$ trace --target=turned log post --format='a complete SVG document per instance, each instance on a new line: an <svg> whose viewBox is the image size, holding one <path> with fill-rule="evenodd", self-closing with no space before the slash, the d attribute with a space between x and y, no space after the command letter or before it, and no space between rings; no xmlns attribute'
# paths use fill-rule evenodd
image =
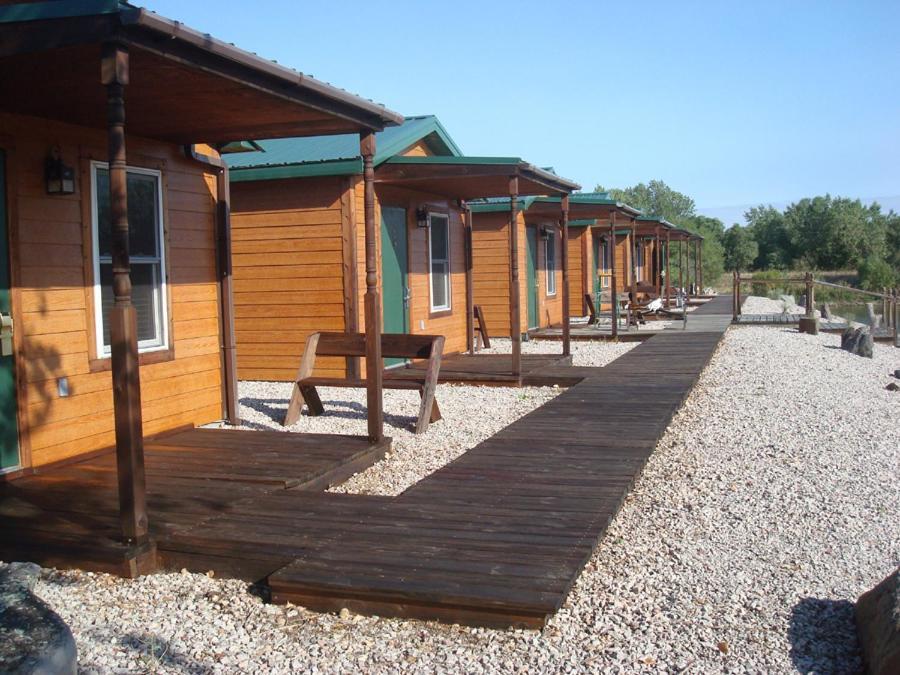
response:
<svg viewBox="0 0 900 675"><path fill-rule="evenodd" d="M654 283L657 297L662 296L662 265L661 246L660 229L657 225L654 230L654 255L656 266Z"/></svg>
<svg viewBox="0 0 900 675"><path fill-rule="evenodd" d="M678 243L679 277L679 284L680 292L683 292L685 288L684 281L684 268L685 264L684 259L684 240L680 239Z"/></svg>
<svg viewBox="0 0 900 675"><path fill-rule="evenodd" d="M616 213L613 211L610 215L610 219L608 240L610 267L611 318L611 336L615 339L618 335L618 308L617 287L616 264L616 236L615 232L616 224ZM597 309L598 313L602 310L599 306Z"/></svg>
<svg viewBox="0 0 900 675"><path fill-rule="evenodd" d="M813 291L812 274L808 271L805 275L805 283L806 299L805 316L812 319L814 310Z"/></svg>
<svg viewBox="0 0 900 675"><path fill-rule="evenodd" d="M366 346L366 366L368 429L369 438L373 443L383 439L383 362L381 354L381 342L382 324L380 294L378 287L374 178L374 156L376 148L375 133L363 131L360 135L360 153L363 159L366 288L364 300Z"/></svg>
<svg viewBox="0 0 900 675"><path fill-rule="evenodd" d="M733 270L732 298L733 312L733 322L737 322L739 311L738 312L739 302L739 287L738 272Z"/></svg>
<svg viewBox="0 0 900 675"><path fill-rule="evenodd" d="M460 207L463 212L465 257L466 301L467 322L466 327L467 333L467 346L470 354L475 354L474 317L474 295L473 272L473 218L471 209L465 201L460 201Z"/></svg>
<svg viewBox="0 0 900 675"><path fill-rule="evenodd" d="M521 329L520 306L519 254L518 247L519 234L518 229L518 177L510 177L509 184L510 210L509 215L510 232L509 237L509 254L510 258L509 275L510 317L510 332L512 351L512 375L517 378L521 378Z"/></svg>
<svg viewBox="0 0 900 675"><path fill-rule="evenodd" d="M699 261L698 270L698 277L701 290L701 294L703 294L703 275L702 252L702 242L700 242L698 248L698 263Z"/></svg>
<svg viewBox="0 0 900 675"><path fill-rule="evenodd" d="M632 306L637 305L637 279L636 256L636 232L637 228L636 224L636 220L632 217L628 237L630 241L629 251L630 255L630 263L631 281L630 285L631 291L631 302Z"/></svg>
<svg viewBox="0 0 900 675"><path fill-rule="evenodd" d="M695 240L694 253L694 293L697 297L703 294L698 273L699 253L702 241L698 239L699 240Z"/></svg>
<svg viewBox="0 0 900 675"><path fill-rule="evenodd" d="M670 297L672 293L672 267L670 263L671 261L671 250L670 245L672 241L670 231L666 229L666 307L670 306Z"/></svg>
<svg viewBox="0 0 900 675"><path fill-rule="evenodd" d="M109 213L111 229L112 285L114 300L110 313L111 364L114 408L117 470L121 528L124 542L141 546L149 540L143 445L142 414L139 369L136 310L132 302L132 286L130 276L128 207L127 196L127 161L125 135L125 113L124 92L129 80L129 54L123 46L104 43L101 60L101 81L107 91L109 199Z"/></svg>
<svg viewBox="0 0 900 675"><path fill-rule="evenodd" d="M222 323L225 419L230 424L236 426L242 424L238 412L238 392L235 330L231 241L230 193L228 166L223 163L217 174L217 240L218 268L222 318Z"/></svg>
<svg viewBox="0 0 900 675"><path fill-rule="evenodd" d="M568 248L569 235L568 226L569 202L569 194L564 194L561 199L561 213L560 217L561 239L562 252L561 257L562 275L563 279L562 284L562 300L563 312L562 319L563 323L562 328L563 356L569 356L571 352L570 348L569 287Z"/></svg>

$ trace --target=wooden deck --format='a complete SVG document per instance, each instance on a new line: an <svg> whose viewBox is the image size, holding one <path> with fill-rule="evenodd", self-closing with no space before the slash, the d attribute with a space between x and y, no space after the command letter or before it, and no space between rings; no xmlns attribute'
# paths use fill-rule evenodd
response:
<svg viewBox="0 0 900 675"><path fill-rule="evenodd" d="M319 610L349 609L385 616L414 617L490 626L540 627L558 609L675 414L730 324L730 298L717 298L693 313L688 330L668 329L602 369L546 366L542 369L574 386L396 497L325 493L318 490L353 463L359 468L385 452L358 439L273 432L192 431L147 445L151 519L160 566L233 576L266 585L274 602L290 601ZM84 567L85 546L103 536L112 548L115 529L115 496L111 458L104 457L4 485L0 505L4 557L37 558L45 564L70 563L75 551Z"/></svg>
<svg viewBox="0 0 900 675"><path fill-rule="evenodd" d="M571 356L565 357L560 354L522 354L522 379L512 376L512 357L508 354L475 354L457 353L447 355L442 358L439 376L439 383L511 386L549 386L559 384L551 373L562 367L571 365ZM415 362L406 366L385 371L385 379L421 379L425 374L425 362Z"/></svg>
<svg viewBox="0 0 900 675"><path fill-rule="evenodd" d="M361 437L260 431L189 429L148 441L145 446L149 526L158 551L164 551L172 533L230 509L242 501L289 488L300 490L319 490L341 481L381 459L391 443L373 444ZM73 464L47 469L28 477L0 485L0 559L25 559L49 565L113 572L129 576L136 572L128 549L118 542L118 505L115 457L111 451Z"/></svg>
<svg viewBox="0 0 900 675"><path fill-rule="evenodd" d="M771 314L742 314L738 316L737 325L772 326L780 326L799 325L799 321L806 315L801 314L775 313ZM820 331L831 333L842 333L848 326L847 321L820 319ZM879 341L888 341L893 339L893 330L882 326L875 330L873 339Z"/></svg>

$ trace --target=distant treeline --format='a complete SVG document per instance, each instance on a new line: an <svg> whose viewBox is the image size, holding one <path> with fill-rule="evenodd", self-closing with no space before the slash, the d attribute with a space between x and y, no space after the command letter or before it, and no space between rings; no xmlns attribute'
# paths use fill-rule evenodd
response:
<svg viewBox="0 0 900 675"><path fill-rule="evenodd" d="M704 277L712 282L724 271L777 270L856 270L860 287L873 290L900 285L900 215L892 211L883 213L879 204L864 205L859 199L825 196L803 199L780 211L772 206L761 205L746 211L747 226L734 225L727 230L721 220L696 214L694 199L672 189L660 180L627 188L606 190L615 198L704 236L703 253Z"/></svg>

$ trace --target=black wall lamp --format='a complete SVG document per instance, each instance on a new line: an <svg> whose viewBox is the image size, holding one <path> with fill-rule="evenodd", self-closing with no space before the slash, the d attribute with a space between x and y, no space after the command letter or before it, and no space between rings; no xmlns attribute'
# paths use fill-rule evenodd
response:
<svg viewBox="0 0 900 675"><path fill-rule="evenodd" d="M553 236L555 232L555 228L551 226L547 225L542 225L540 231L541 237L545 240L549 240Z"/></svg>
<svg viewBox="0 0 900 675"><path fill-rule="evenodd" d="M427 208L422 207L416 209L416 223L418 228L429 228L429 212Z"/></svg>
<svg viewBox="0 0 900 675"><path fill-rule="evenodd" d="M46 189L47 193L52 195L57 194L66 195L75 193L75 173L73 168L65 164L61 157L59 148L53 148L45 161L45 175Z"/></svg>

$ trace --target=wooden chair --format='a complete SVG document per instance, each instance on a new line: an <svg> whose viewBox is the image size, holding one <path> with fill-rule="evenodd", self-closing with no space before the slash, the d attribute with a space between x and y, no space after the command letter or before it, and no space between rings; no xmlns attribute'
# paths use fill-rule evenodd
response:
<svg viewBox="0 0 900 675"><path fill-rule="evenodd" d="M366 335L356 333L318 332L308 337L283 425L288 426L298 421L304 403L308 407L309 415L316 416L323 414L324 409L316 387L366 388L367 380L360 378L319 377L312 376L317 356L365 357ZM445 340L444 336L399 334L382 334L382 356L388 358L427 359L424 377L420 379L384 379L383 384L384 389L418 390L421 398L421 404L415 430L416 434L425 433L430 423L442 418L435 395L443 348Z"/></svg>
<svg viewBox="0 0 900 675"><path fill-rule="evenodd" d="M584 293L584 301L589 313L588 325L595 325L598 321L598 314L597 310L592 294L588 293Z"/></svg>
<svg viewBox="0 0 900 675"><path fill-rule="evenodd" d="M480 305L473 306L473 315L475 338L476 340L475 351L486 348L490 348L490 340L483 311Z"/></svg>

